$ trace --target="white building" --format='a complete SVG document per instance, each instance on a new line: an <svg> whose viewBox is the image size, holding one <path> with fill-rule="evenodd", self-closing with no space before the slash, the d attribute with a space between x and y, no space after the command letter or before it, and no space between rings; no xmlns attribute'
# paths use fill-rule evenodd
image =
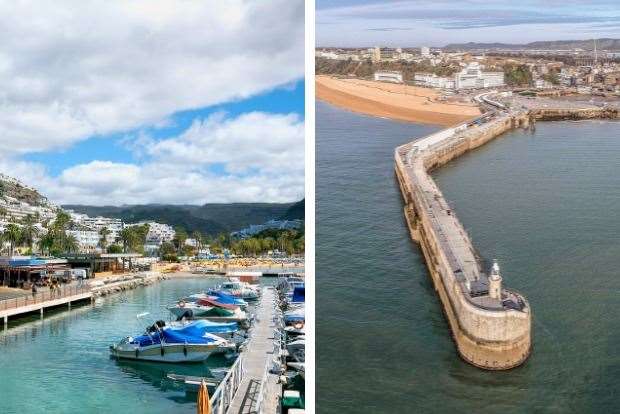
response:
<svg viewBox="0 0 620 414"><path fill-rule="evenodd" d="M440 77L435 74L427 73L418 73L414 75L414 82L416 85L435 88L448 89L454 89L454 79L446 77Z"/></svg>
<svg viewBox="0 0 620 414"><path fill-rule="evenodd" d="M429 47L424 46L422 47L421 48L421 55L424 57L429 57L431 56L430 49Z"/></svg>
<svg viewBox="0 0 620 414"><path fill-rule="evenodd" d="M95 230L66 230L66 234L75 238L79 246L81 251L88 252L93 251L99 248L100 236L99 232Z"/></svg>
<svg viewBox="0 0 620 414"><path fill-rule="evenodd" d="M378 71L374 73L374 79L375 81L379 81L397 83L403 83L403 80L402 73L398 71Z"/></svg>
<svg viewBox="0 0 620 414"><path fill-rule="evenodd" d="M85 227L98 233L105 227L109 232L106 238L109 244L113 243L120 238L120 234L124 227L124 224L122 220L118 218L109 218L100 216L96 217L89 217L88 215L79 213L69 210L68 212L70 215L72 221L77 225Z"/></svg>
<svg viewBox="0 0 620 414"><path fill-rule="evenodd" d="M455 74L454 83L455 89L463 89L486 88L504 86L504 72L483 72L481 66L476 62L472 62L465 67L461 72Z"/></svg>
<svg viewBox="0 0 620 414"><path fill-rule="evenodd" d="M169 225L152 221L148 221L146 222L142 222L131 224L126 225L128 226L132 226L148 224L149 228L146 238L146 244L155 246L159 247L162 243L172 241L174 238L176 233L173 227Z"/></svg>

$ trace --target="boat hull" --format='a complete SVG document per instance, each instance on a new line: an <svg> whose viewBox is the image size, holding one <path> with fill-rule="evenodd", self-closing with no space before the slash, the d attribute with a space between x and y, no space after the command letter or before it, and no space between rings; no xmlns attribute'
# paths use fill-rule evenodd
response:
<svg viewBox="0 0 620 414"><path fill-rule="evenodd" d="M158 362L172 363L195 362L201 362L207 359L212 355L225 353L234 351L234 347L209 344L210 345L198 344L167 344L162 347L158 344L144 347L139 347L131 345L110 346L111 355L117 358Z"/></svg>

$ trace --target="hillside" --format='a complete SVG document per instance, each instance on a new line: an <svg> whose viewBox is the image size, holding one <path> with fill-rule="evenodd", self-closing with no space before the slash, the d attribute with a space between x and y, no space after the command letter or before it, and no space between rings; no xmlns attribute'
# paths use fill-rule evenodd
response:
<svg viewBox="0 0 620 414"><path fill-rule="evenodd" d="M450 44L444 47L444 49L455 50L490 49L572 49L594 50L594 39L586 40L569 40L547 41L538 41L525 44L488 43L477 43L473 42L456 44ZM598 50L620 50L620 39L601 38L603 39L596 39Z"/></svg>
<svg viewBox="0 0 620 414"><path fill-rule="evenodd" d="M147 220L152 220L175 226L181 226L190 232L197 230L212 235L241 229L252 224L261 224L271 219L289 219L298 218L303 219L304 200L296 203L245 203L192 205L156 205L104 206L64 205L63 208L72 210L92 216L100 216L120 218L126 222L133 222Z"/></svg>
<svg viewBox="0 0 620 414"><path fill-rule="evenodd" d="M305 200L301 200L301 201L294 203L280 218L284 220L293 220L297 219L304 220L305 218Z"/></svg>
<svg viewBox="0 0 620 414"><path fill-rule="evenodd" d="M0 198L10 197L33 206L46 206L48 203L47 199L36 190L11 177L1 174L0 175Z"/></svg>

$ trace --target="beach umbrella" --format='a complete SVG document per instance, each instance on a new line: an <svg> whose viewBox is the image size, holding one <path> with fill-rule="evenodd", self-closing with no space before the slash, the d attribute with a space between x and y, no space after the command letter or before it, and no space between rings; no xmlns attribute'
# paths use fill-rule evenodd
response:
<svg viewBox="0 0 620 414"><path fill-rule="evenodd" d="M201 382L200 388L198 393L197 408L197 414L211 414L211 407L209 395L206 383L204 379Z"/></svg>

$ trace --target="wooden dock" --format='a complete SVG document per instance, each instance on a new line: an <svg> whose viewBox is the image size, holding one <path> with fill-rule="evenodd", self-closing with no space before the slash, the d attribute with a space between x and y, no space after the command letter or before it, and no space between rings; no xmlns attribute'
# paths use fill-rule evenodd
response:
<svg viewBox="0 0 620 414"><path fill-rule="evenodd" d="M249 342L243 354L245 375L227 411L231 414L242 414L262 412L267 413L276 413L281 393L281 386L278 382L278 375L266 371L271 365L271 361L274 357L274 336L275 328L274 317L276 313L276 306L275 301L276 293L273 288L264 288L259 304L256 310L258 320L256 322Z"/></svg>
<svg viewBox="0 0 620 414"><path fill-rule="evenodd" d="M5 329L8 325L8 317L20 315L39 311L42 317L44 309L66 305L70 309L71 303L90 299L94 296L89 286L66 286L55 292L46 291L31 295L30 294L5 300L0 301L0 317L3 321Z"/></svg>

